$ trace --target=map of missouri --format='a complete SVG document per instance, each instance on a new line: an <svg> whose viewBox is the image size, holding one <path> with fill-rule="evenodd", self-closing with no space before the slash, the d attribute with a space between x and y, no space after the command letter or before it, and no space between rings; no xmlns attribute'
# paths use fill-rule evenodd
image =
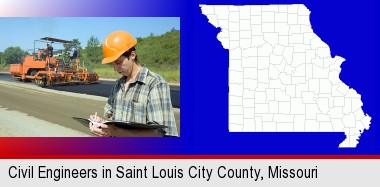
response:
<svg viewBox="0 0 380 187"><path fill-rule="evenodd" d="M371 121L371 117L363 112L362 107L361 95L340 80L341 64L346 60L340 56L331 57L329 46L325 43L314 33L309 19L310 11L303 5L253 5L247 6L213 5L200 5L202 13L207 17L210 23L221 31L217 36L223 47L229 51L229 132L344 132L346 136L345 140L338 147L356 147L364 130L369 128Z"/></svg>

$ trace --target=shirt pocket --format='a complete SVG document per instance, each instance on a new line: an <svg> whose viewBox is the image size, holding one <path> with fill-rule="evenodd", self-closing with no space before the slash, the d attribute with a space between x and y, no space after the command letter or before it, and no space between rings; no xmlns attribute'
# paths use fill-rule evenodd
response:
<svg viewBox="0 0 380 187"><path fill-rule="evenodd" d="M140 123L146 123L147 114L146 113L146 109L147 107L145 103L139 103L131 101L128 101L127 107L128 107L127 113L129 113L125 116L127 116L127 121L135 122Z"/></svg>

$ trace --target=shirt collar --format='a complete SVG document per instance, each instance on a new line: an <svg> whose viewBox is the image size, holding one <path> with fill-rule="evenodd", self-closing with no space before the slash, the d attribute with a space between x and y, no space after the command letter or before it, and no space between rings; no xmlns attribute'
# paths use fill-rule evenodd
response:
<svg viewBox="0 0 380 187"><path fill-rule="evenodd" d="M136 81L141 82L145 84L146 84L146 78L148 74L148 70L149 71L147 67L145 65L141 65L141 67L140 71L136 77Z"/></svg>
<svg viewBox="0 0 380 187"><path fill-rule="evenodd" d="M141 65L141 68L139 72L136 77L136 80L132 83L136 82L140 82L144 84L146 84L146 78L148 74L149 70L145 65ZM118 83L123 84L126 82L126 78L128 77L124 76L122 77L118 80Z"/></svg>

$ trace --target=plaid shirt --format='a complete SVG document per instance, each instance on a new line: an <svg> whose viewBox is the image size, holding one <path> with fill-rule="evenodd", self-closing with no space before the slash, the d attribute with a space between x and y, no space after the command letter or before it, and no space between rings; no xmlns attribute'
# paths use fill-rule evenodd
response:
<svg viewBox="0 0 380 187"><path fill-rule="evenodd" d="M112 117L112 120L116 120L129 121L147 124L145 123L151 122L168 126L168 128L158 129L158 133L168 136L178 136L178 134L171 101L170 92L170 87L161 76L151 71L143 65L134 82L129 84L128 88L124 88L124 84L126 81L126 77L123 77L117 80L116 84L113 88L104 109L104 117L108 118Z"/></svg>

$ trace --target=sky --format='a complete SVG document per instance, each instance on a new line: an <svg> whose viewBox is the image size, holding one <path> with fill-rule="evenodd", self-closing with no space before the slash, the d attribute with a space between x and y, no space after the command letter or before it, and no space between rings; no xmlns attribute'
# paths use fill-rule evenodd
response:
<svg viewBox="0 0 380 187"><path fill-rule="evenodd" d="M117 30L124 30L130 32L135 38L140 37L144 38L148 36L152 33L155 35L160 35L169 31L173 28L180 31L180 21L179 17L24 17L26 18L15 17L11 18L7 17L0 17L0 52L4 52L5 49L12 46L14 47L18 47L29 52L33 51L34 41L44 37L51 37L66 40L79 39L83 48L87 45L88 39L92 36L96 37L101 44L106 36L110 33ZM36 46L42 48L47 44L37 43ZM63 49L63 45L53 46L56 49Z"/></svg>

